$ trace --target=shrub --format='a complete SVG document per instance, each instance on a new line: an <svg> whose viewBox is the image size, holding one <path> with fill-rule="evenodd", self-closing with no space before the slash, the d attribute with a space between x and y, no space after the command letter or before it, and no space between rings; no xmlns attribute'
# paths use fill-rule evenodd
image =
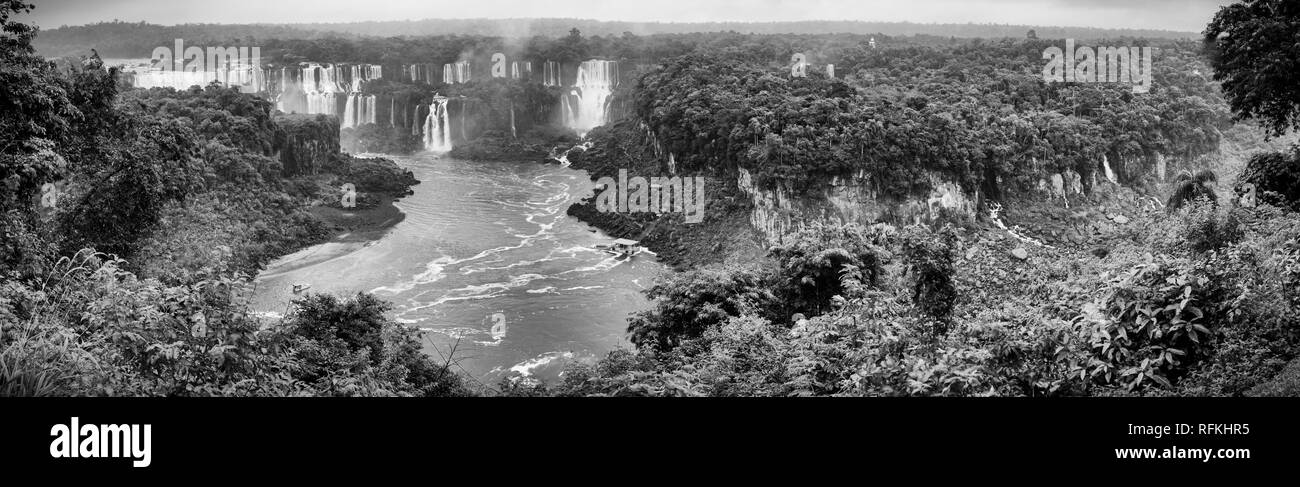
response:
<svg viewBox="0 0 1300 487"><path fill-rule="evenodd" d="M769 254L777 263L780 282L779 293L790 307L787 311L818 315L830 308L832 297L844 295L845 291L841 277L846 268L854 269L865 285L876 285L882 276L884 265L893 258L889 248L895 240L896 232L892 226L881 224L865 227L855 224L839 225L816 222L785 238L782 243L770 249Z"/></svg>
<svg viewBox="0 0 1300 487"><path fill-rule="evenodd" d="M1295 209L1300 203L1300 144L1292 146L1288 152L1271 152L1258 154L1251 157L1238 177L1238 184L1254 184L1258 202Z"/></svg>
<svg viewBox="0 0 1300 487"><path fill-rule="evenodd" d="M1085 307L1084 315L1089 325L1086 330L1091 359L1081 366L1087 379L1103 384L1119 384L1131 391L1154 383L1168 388L1191 367L1210 355L1215 338L1212 328L1217 323L1211 278L1205 268L1185 259L1162 256L1153 256L1110 279L1096 302Z"/></svg>
<svg viewBox="0 0 1300 487"><path fill-rule="evenodd" d="M1202 253L1221 249L1240 240L1244 235L1244 230L1237 210L1227 209L1221 209L1210 203L1201 202L1197 204L1193 204L1188 212L1181 218L1182 237L1191 251L1197 253Z"/></svg>
<svg viewBox="0 0 1300 487"><path fill-rule="evenodd" d="M769 277L753 269L730 267L710 267L672 275L651 287L645 294L656 301L652 309L635 314L630 320L628 330L631 342L640 349L665 351L676 347L685 339L698 337L710 328L725 322L730 318L761 310L775 299L763 284Z"/></svg>
<svg viewBox="0 0 1300 487"><path fill-rule="evenodd" d="M954 257L957 238L955 230L948 225L938 232L920 225L908 227L904 232L902 239L902 251L908 272L912 275L913 285L913 301L921 311L939 323L938 329L941 333L946 331L957 299L957 291L954 281Z"/></svg>

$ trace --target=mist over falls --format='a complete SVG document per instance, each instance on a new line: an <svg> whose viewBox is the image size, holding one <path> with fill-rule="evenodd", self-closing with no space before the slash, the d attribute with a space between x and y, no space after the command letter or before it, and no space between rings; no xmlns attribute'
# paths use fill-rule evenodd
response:
<svg viewBox="0 0 1300 487"><path fill-rule="evenodd" d="M618 82L618 63L613 61L591 60L582 63L579 67L573 88L562 98L565 127L575 130L582 136L594 128L605 124L609 114L609 99Z"/></svg>

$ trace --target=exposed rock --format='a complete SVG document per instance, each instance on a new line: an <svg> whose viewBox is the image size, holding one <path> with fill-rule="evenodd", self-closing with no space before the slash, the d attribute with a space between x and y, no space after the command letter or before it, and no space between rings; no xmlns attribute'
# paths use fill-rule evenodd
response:
<svg viewBox="0 0 1300 487"><path fill-rule="evenodd" d="M1129 218L1123 215L1118 215L1113 218L1113 222L1117 224L1123 225L1129 223Z"/></svg>
<svg viewBox="0 0 1300 487"><path fill-rule="evenodd" d="M338 119L332 116L320 115L281 115L276 117L276 121L280 128L276 135L275 150L284 167L284 174L288 176L311 174L316 174L335 157L340 154L340 133Z"/></svg>
<svg viewBox="0 0 1300 487"><path fill-rule="evenodd" d="M1012 250L1011 254L1016 258L1020 260L1026 260L1028 257L1028 252L1023 247L1019 247L1013 250Z"/></svg>

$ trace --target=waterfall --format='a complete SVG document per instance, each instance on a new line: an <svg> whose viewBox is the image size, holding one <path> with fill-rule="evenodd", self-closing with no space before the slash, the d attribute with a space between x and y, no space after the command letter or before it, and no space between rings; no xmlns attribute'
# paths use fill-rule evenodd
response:
<svg viewBox="0 0 1300 487"><path fill-rule="evenodd" d="M372 124L376 123L376 114L375 109L377 98L375 95L366 95L358 93L351 93L347 95L344 113L341 122L341 128L345 128L354 127L366 124Z"/></svg>
<svg viewBox="0 0 1300 487"><path fill-rule="evenodd" d="M560 63L553 61L546 61L543 66L543 82L544 86L562 86L562 69Z"/></svg>
<svg viewBox="0 0 1300 487"><path fill-rule="evenodd" d="M377 110L377 96L363 94L365 83L382 78L382 67L375 65L337 65L306 63L295 69L281 69L278 82L279 93L275 94L277 108L286 113L324 114L338 116L341 128L348 128L376 122ZM341 112L339 105L341 101L343 105Z"/></svg>
<svg viewBox="0 0 1300 487"><path fill-rule="evenodd" d="M426 83L430 83L434 80L433 73L436 66L425 64L413 64L408 66L403 66L405 77L409 78L411 82L416 83L421 82Z"/></svg>
<svg viewBox="0 0 1300 487"><path fill-rule="evenodd" d="M578 132L580 136L585 136L591 129L605 124L608 117L608 106L609 98L618 81L618 64L614 61L591 60L581 63L573 89L562 98L563 119L565 126Z"/></svg>
<svg viewBox="0 0 1300 487"><path fill-rule="evenodd" d="M344 111L341 122L341 128L347 128L376 123L375 115L376 115L375 107L377 100L377 96L363 94L364 83L382 77L382 67L371 65L351 65L348 71L348 79L344 81L348 87ZM342 74L341 67L337 74Z"/></svg>
<svg viewBox="0 0 1300 487"><path fill-rule="evenodd" d="M383 77L383 66L366 64L344 65L304 63L295 68L283 67L268 74L264 67L228 60L224 65L205 71L165 71L144 65L128 70L132 84L139 88L170 87L183 91L194 85L204 86L214 81L229 87L237 87L241 92L266 94L275 101L277 109L286 113L325 114L339 117L341 128L377 123L377 96L363 94L365 84ZM390 112L390 124L395 124L396 117ZM468 77L468 62L463 73ZM395 99L391 106L395 109Z"/></svg>
<svg viewBox="0 0 1300 487"><path fill-rule="evenodd" d="M510 114L511 132L512 138L517 138L517 132L515 120L515 112L513 103L513 99L510 104Z"/></svg>
<svg viewBox="0 0 1300 487"><path fill-rule="evenodd" d="M449 152L452 148L450 126L447 107L448 98L436 96L430 106L429 114L424 124L424 141L425 149L434 152Z"/></svg>
<svg viewBox="0 0 1300 487"><path fill-rule="evenodd" d="M1113 171L1109 163L1107 156L1103 155L1103 166L1106 179L1113 184L1118 184L1116 175Z"/></svg>
<svg viewBox="0 0 1300 487"><path fill-rule="evenodd" d="M337 115L337 94L346 92L339 85L341 67L329 65L310 64L302 70L301 89L305 95L305 114L322 114ZM282 108L282 111L290 112L295 110Z"/></svg>
<svg viewBox="0 0 1300 487"><path fill-rule="evenodd" d="M227 61L224 65L211 68L205 71L183 71L165 70L153 66L139 65L125 68L125 72L129 73L132 86L145 89L159 87L165 87L183 91L195 85L203 87L212 82L218 82L227 87L235 87L244 93L262 93L268 90L266 74L262 66Z"/></svg>
<svg viewBox="0 0 1300 487"><path fill-rule="evenodd" d="M443 68L443 80L444 84L455 84L468 82L471 78L470 65L469 61L458 61L455 63L445 64Z"/></svg>
<svg viewBox="0 0 1300 487"><path fill-rule="evenodd" d="M423 128L423 124L416 125L420 118L420 113L421 109L425 107L424 105L416 105L412 114L410 126L412 135L421 135ZM405 111L404 114L405 117Z"/></svg>
<svg viewBox="0 0 1300 487"><path fill-rule="evenodd" d="M341 122L341 128L347 128L355 126L355 121L357 117L357 104L358 96L349 94L346 101L344 113Z"/></svg>
<svg viewBox="0 0 1300 487"><path fill-rule="evenodd" d="M527 62L521 63L515 60L511 65L511 77L514 79L518 79L531 78L532 70L532 66L531 62Z"/></svg>

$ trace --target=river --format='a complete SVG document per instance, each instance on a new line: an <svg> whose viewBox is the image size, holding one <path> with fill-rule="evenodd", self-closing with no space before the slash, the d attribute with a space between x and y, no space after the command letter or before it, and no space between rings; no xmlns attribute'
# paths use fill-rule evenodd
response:
<svg viewBox="0 0 1300 487"><path fill-rule="evenodd" d="M667 269L646 252L626 260L593 248L613 239L564 213L569 205L589 193L594 185L584 172L550 164L510 162L469 162L427 154L391 158L421 181L412 194L396 204L406 217L378 240L359 245L328 243L276 260L258 277L254 308L273 315L286 313L295 283L311 285L309 292L347 296L368 291L394 304L393 319L426 331L425 351L438 360L455 347L455 358L465 373L490 386L507 376L528 376L554 383L567 363L576 360L590 361L619 346L630 347L625 334L628 314L650 306L642 291Z"/></svg>

